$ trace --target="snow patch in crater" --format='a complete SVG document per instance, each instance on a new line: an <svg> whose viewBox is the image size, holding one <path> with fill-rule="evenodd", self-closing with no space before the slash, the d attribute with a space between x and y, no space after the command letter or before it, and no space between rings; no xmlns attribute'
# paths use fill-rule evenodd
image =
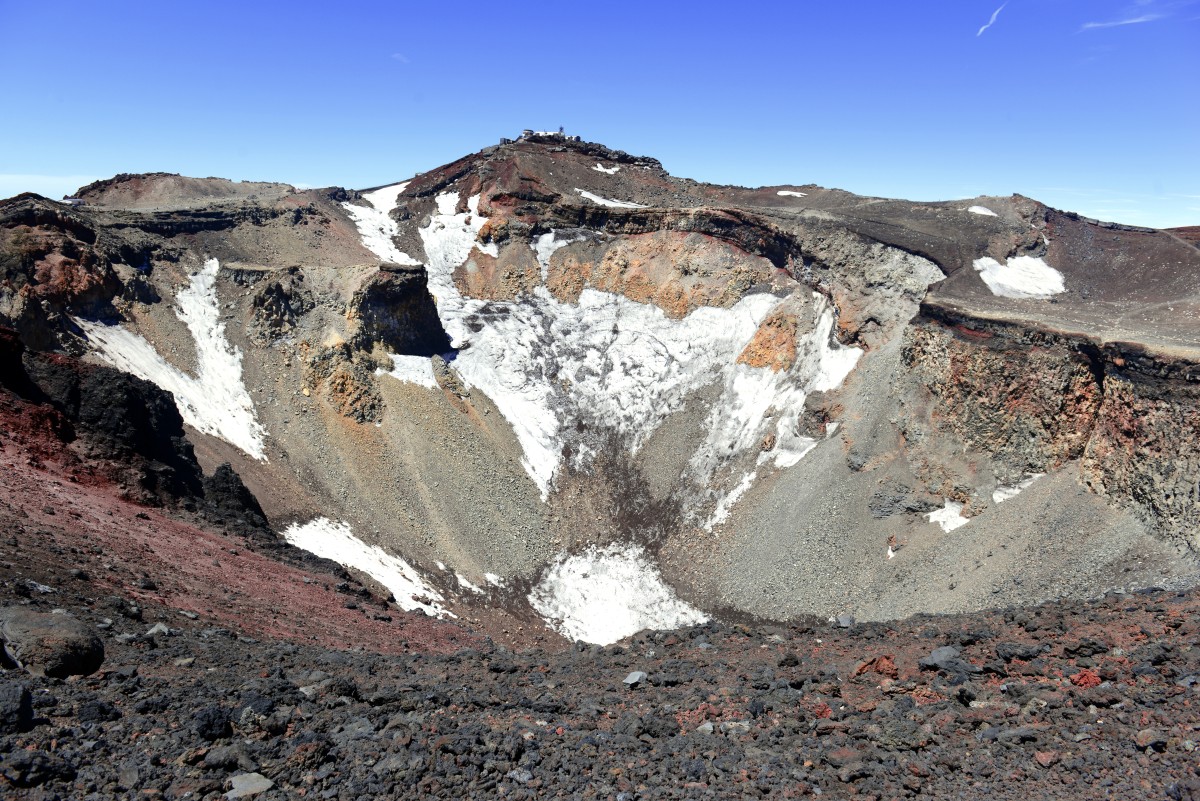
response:
<svg viewBox="0 0 1200 801"><path fill-rule="evenodd" d="M593 170L610 175L617 173L620 169L619 164L608 168L603 167L599 162L593 168Z"/></svg>
<svg viewBox="0 0 1200 801"><path fill-rule="evenodd" d="M440 605L444 598L429 586L408 563L376 546L368 545L356 537L348 524L320 517L303 524L293 523L280 533L289 544L367 574L391 591L397 606L408 611L422 610L428 614L440 617L456 617Z"/></svg>
<svg viewBox="0 0 1200 801"><path fill-rule="evenodd" d="M972 206L967 209L970 213L986 216L998 217L997 213L986 207L980 206Z"/></svg>
<svg viewBox="0 0 1200 801"><path fill-rule="evenodd" d="M632 202L621 201L604 198L588 191L582 190L577 188L574 190L584 198L603 206L619 208L648 208L645 205Z"/></svg>
<svg viewBox="0 0 1200 801"><path fill-rule="evenodd" d="M960 514L965 506L961 503L945 499L943 508L925 515L931 523L935 523L941 527L944 532L950 532L968 523L969 519Z"/></svg>
<svg viewBox="0 0 1200 801"><path fill-rule="evenodd" d="M389 213L397 206L399 194L408 186L408 181L365 193L361 196L370 204L370 208L349 203L341 204L355 224L359 232L363 245L377 256L381 261L410 266L419 265L418 261L396 247L393 239L398 233L398 226Z"/></svg>
<svg viewBox="0 0 1200 801"><path fill-rule="evenodd" d="M430 389L439 389L438 384L433 373L432 362L429 357L410 355L397 355L393 354L389 356L393 364L392 370L386 371L377 368L376 375L389 375L404 383L409 383Z"/></svg>
<svg viewBox="0 0 1200 801"><path fill-rule="evenodd" d="M219 261L210 258L176 296L176 315L186 326L195 343L197 376L188 375L164 359L145 338L122 327L75 319L100 358L118 368L151 382L173 394L177 408L185 423L198 431L223 439L258 460L267 461L264 446L265 429L256 419L253 402L242 379L242 354L225 337L225 324L221 322L216 285Z"/></svg>
<svg viewBox="0 0 1200 801"><path fill-rule="evenodd" d="M1009 259L1004 265L989 257L977 258L972 265L994 295L1019 299L1046 299L1065 291L1064 277L1059 271L1049 266L1042 258L1021 256Z"/></svg>
<svg viewBox="0 0 1200 801"><path fill-rule="evenodd" d="M729 458L760 449L763 437L774 427L777 445L771 456L778 468L796 463L815 443L794 433L807 392L839 386L862 352L830 342L834 315L822 298L817 304L818 325L800 344L798 362L788 374L735 364L739 355L780 298L764 292L745 296L730 308L700 307L681 319L670 319L661 308L587 287L574 305L560 302L543 286L513 301L488 301L462 297L451 275L476 247L495 254L495 245L481 245L476 238L484 220L478 216L478 195L469 199L466 212L454 213L460 201L456 192L437 196L438 212L420 232L427 253L429 286L436 298L439 316L458 353L452 365L465 384L488 395L512 427L523 450L523 465L546 499L577 421L617 432L635 454L659 426L697 391L715 383L723 392L710 421L708 440L692 472L697 483L706 488L717 467ZM543 266L561 242L551 231L530 243ZM589 452L585 442L573 443L573 466Z"/></svg>
<svg viewBox="0 0 1200 801"><path fill-rule="evenodd" d="M799 192L791 190L779 190L777 193L778 196L789 197L806 197L806 193Z"/></svg>
<svg viewBox="0 0 1200 801"><path fill-rule="evenodd" d="M562 556L550 566L528 596L531 606L554 628L567 638L606 646L645 629L664 630L705 623L708 619L707 615L678 598L644 550L639 546L614 544L602 549L593 548L574 556Z"/></svg>
<svg viewBox="0 0 1200 801"><path fill-rule="evenodd" d="M1042 473L1035 473L1029 475L1023 480L1014 485L1003 486L999 486L992 492L992 499L995 504L999 504L1009 500L1015 497L1030 486L1038 479L1045 475Z"/></svg>

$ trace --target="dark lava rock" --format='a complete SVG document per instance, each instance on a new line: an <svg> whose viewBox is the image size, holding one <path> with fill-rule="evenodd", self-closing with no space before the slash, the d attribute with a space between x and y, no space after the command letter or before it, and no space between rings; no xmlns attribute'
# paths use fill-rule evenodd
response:
<svg viewBox="0 0 1200 801"><path fill-rule="evenodd" d="M0 775L17 787L35 787L51 781L68 781L74 778L76 772L73 766L61 757L41 750L18 750L4 756L0 764Z"/></svg>
<svg viewBox="0 0 1200 801"><path fill-rule="evenodd" d="M9 607L0 610L0 637L4 642L4 650L10 659L33 675L61 678L72 675L89 675L99 668L104 658L104 648L100 638L85 624L69 614L41 613L22 607Z"/></svg>
<svg viewBox="0 0 1200 801"><path fill-rule="evenodd" d="M192 727L196 734L204 740L211 741L231 735L231 715L227 710L219 706L213 705L198 709L192 717Z"/></svg>
<svg viewBox="0 0 1200 801"><path fill-rule="evenodd" d="M0 685L0 735L22 732L29 730L33 723L33 713L30 692L25 686L14 682L7 682Z"/></svg>

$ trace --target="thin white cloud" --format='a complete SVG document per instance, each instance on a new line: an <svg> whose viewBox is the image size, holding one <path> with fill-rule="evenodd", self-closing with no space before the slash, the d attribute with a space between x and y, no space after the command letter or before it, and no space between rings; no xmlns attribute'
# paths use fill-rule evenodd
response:
<svg viewBox="0 0 1200 801"><path fill-rule="evenodd" d="M1124 19L1104 22L1089 22L1082 25L1080 30L1088 30L1109 28L1146 23L1162 19L1166 16L1162 14L1152 13Z"/></svg>
<svg viewBox="0 0 1200 801"><path fill-rule="evenodd" d="M403 64L407 64L411 63L409 58L402 53L399 52L395 52L391 54L390 58Z"/></svg>
<svg viewBox="0 0 1200 801"><path fill-rule="evenodd" d="M993 12L989 21L985 25L981 27L977 33L977 37L981 36L984 32L994 25L1001 11L1006 7L1007 3L1004 3Z"/></svg>

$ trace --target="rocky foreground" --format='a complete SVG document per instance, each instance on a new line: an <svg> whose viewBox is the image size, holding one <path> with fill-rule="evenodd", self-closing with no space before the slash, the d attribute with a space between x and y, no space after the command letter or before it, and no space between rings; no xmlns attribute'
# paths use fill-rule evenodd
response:
<svg viewBox="0 0 1200 801"><path fill-rule="evenodd" d="M7 661L0 677L0 786L5 797L34 799L167 798L738 798L824 796L839 798L1200 798L1197 766L1200 595L1156 590L962 616L924 616L890 624L808 620L791 625L716 624L680 631L641 634L614 646L505 647L454 626L398 610L320 568L279 566L279 580L243 583L229 605L212 605L185 565L148 561L154 571L132 569L119 540L80 537L78 519L93 510L122 514L138 507L84 505L61 491L49 507L9 494L1 505L0 618ZM194 563L262 559L245 536L210 529ZM174 536L160 510L144 509L168 545ZM26 477L39 473L17 462L9 442L5 466ZM295 585L312 589L299 610ZM133 517L116 522L132 529L147 522Z"/></svg>

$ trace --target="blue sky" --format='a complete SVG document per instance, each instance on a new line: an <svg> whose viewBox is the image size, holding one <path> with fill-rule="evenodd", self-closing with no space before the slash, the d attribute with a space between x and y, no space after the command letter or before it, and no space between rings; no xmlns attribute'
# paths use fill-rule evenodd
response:
<svg viewBox="0 0 1200 801"><path fill-rule="evenodd" d="M631 152L658 157L672 174L704 181L750 185L814 183L872 195L931 200L1017 192L1091 216L1157 227L1200 223L1200 0L959 0L948 2L653 3L355 2L168 2L0 0L0 69L6 77L4 122L0 127L0 197L31 189L56 197L87 181L121 172L164 171L312 185L370 186L411 176L528 128L558 128Z"/></svg>

